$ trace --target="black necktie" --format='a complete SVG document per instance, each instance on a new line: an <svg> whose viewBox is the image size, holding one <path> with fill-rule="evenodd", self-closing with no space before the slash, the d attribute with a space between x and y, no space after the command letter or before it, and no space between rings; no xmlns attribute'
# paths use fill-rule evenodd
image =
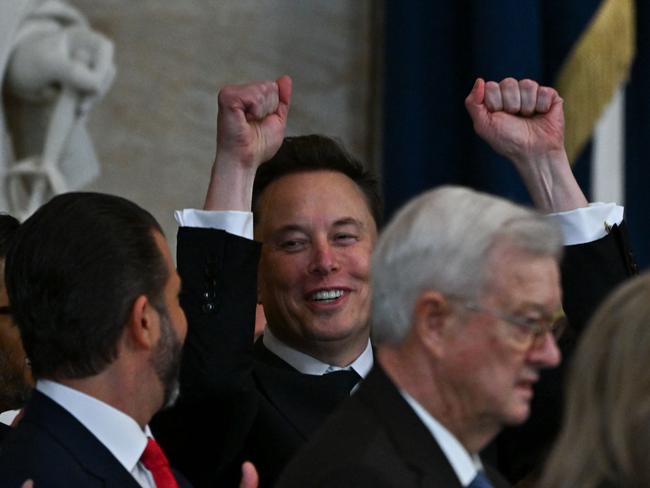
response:
<svg viewBox="0 0 650 488"><path fill-rule="evenodd" d="M353 370L338 370L323 375L323 379L331 383L337 391L348 395L352 389L361 379L360 375Z"/></svg>

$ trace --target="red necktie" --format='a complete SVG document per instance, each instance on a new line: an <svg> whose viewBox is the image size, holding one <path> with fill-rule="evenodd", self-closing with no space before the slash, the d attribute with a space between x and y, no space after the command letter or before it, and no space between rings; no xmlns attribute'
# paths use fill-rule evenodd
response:
<svg viewBox="0 0 650 488"><path fill-rule="evenodd" d="M173 474L168 461L164 453L156 441L152 438L148 438L148 443L139 461L151 472L157 488L178 488L178 484Z"/></svg>

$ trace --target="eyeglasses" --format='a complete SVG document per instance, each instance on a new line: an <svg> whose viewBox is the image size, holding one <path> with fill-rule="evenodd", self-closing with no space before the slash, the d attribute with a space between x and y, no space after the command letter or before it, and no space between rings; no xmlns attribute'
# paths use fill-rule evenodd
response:
<svg viewBox="0 0 650 488"><path fill-rule="evenodd" d="M485 314L514 326L513 331L510 337L515 345L519 348L527 350L533 348L539 347L544 341L547 333L552 334L554 338L557 338L556 332L558 331L559 320L546 318L536 318L519 316L507 314L492 310L470 301L460 302L460 305L465 309L473 312Z"/></svg>
<svg viewBox="0 0 650 488"><path fill-rule="evenodd" d="M11 308L8 306L0 306L0 315L11 315L12 313Z"/></svg>

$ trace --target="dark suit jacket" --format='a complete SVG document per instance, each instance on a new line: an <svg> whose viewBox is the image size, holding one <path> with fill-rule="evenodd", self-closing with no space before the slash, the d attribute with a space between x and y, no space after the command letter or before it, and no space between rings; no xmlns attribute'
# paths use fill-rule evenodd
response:
<svg viewBox="0 0 650 488"><path fill-rule="evenodd" d="M575 347L591 316L609 292L621 283L638 272L629 244L626 228L624 223L620 226L614 226L606 237L591 243L565 247L565 253L562 265L563 306L569 325L558 342L563 356L560 366L551 370L543 370L540 381L535 385L535 391L531 406L531 414L525 425L504 430L497 440L498 468L513 484L530 473L539 472L561 426L564 401L563 386Z"/></svg>
<svg viewBox="0 0 650 488"><path fill-rule="evenodd" d="M261 486L270 486L293 454L312 434L343 399L349 396L349 390L342 389L331 375L318 376L302 374L265 348L260 340L254 345L253 338L259 244L218 230L181 228L178 235L177 254L178 270L183 283L181 302L188 319L188 330L181 373L181 398L174 408L157 416L152 425L155 434L173 463L198 487L218 486L223 487L237 486L240 478L240 464L247 459L254 462L260 475ZM197 438L209 439L212 444L208 450L198 448Z"/></svg>
<svg viewBox="0 0 650 488"><path fill-rule="evenodd" d="M92 487L139 488L139 484L109 451L78 421L68 412L56 403L38 391L34 391L26 407L25 414L18 426L2 445L0 453L0 488L18 488L26 479L32 478L38 488L79 488ZM180 485L186 487L190 486L185 480L177 476Z"/></svg>
<svg viewBox="0 0 650 488"><path fill-rule="evenodd" d="M355 393L326 422L323 427L305 446L288 465L277 484L278 488L327 487L345 488L432 487L447 488L462 487L446 457L427 428L404 399L379 365L375 364L374 368ZM487 473L495 488L510 486L497 473L488 468Z"/></svg>
<svg viewBox="0 0 650 488"><path fill-rule="evenodd" d="M2 444L5 438L12 430L10 427L2 423L0 423L0 445Z"/></svg>
<svg viewBox="0 0 650 488"><path fill-rule="evenodd" d="M253 329L255 309L257 264L259 256L259 244L218 230L182 228L178 232L177 261L183 284L181 300L189 325L181 374L181 400L175 408L158 416L152 424L154 432L175 465L198 487L237 486L240 476L240 464L246 459L254 460L260 472L262 486L270 486L282 468L295 452L324 421L345 394L328 384L327 378L303 375L265 349L260 343L253 349ZM627 274L628 257L622 260L623 244L617 228L601 242L568 249L564 275L565 296L570 303L566 304L567 314L580 316L582 309L592 310L603 294ZM536 410L543 415L545 402L552 402L551 416L555 422L561 412L561 402L552 395L559 395L558 378L551 376L547 382L550 394L537 394L542 406ZM540 441L537 437L518 437L506 459L516 461L530 451L535 452ZM197 438L210 439L211 449L198 449ZM543 416L542 425L534 428L541 438L548 429ZM593 278L586 289L579 280L586 274Z"/></svg>

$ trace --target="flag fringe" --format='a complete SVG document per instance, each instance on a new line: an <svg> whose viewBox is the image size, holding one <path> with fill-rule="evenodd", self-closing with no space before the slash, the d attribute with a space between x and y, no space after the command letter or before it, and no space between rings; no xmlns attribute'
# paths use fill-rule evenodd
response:
<svg viewBox="0 0 650 488"><path fill-rule="evenodd" d="M633 0L604 0L596 12L591 22L580 37L564 63L556 81L555 86L564 100L565 120L565 143L569 159L573 165L591 137L596 124L620 85L628 79L635 52L635 13Z"/></svg>

